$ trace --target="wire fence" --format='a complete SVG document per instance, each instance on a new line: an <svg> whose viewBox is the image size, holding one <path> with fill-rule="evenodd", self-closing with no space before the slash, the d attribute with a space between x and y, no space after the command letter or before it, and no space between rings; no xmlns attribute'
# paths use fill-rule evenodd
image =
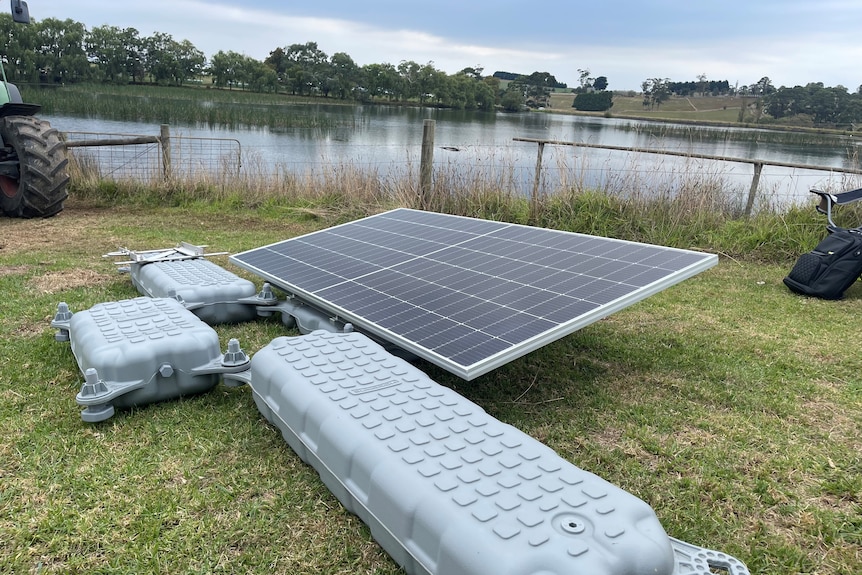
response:
<svg viewBox="0 0 862 575"><path fill-rule="evenodd" d="M75 173L88 178L123 181L129 180L148 183L173 179L211 178L213 174L238 174L242 167L242 145L237 139L191 137L171 135L168 129L163 128L159 136L90 132L66 132L64 136Z"/></svg>
<svg viewBox="0 0 862 575"><path fill-rule="evenodd" d="M809 200L808 189L814 187L840 191L860 184L859 158L849 158L844 169L810 165L751 160L747 166L687 150L629 149L606 145L517 138L505 143L462 143L419 139L358 144L337 134L323 138L311 133L288 144L281 140L275 145L260 144L251 134L251 145L242 145L238 139L173 135L165 125L158 136L88 132L67 132L65 136L74 168L72 175L96 179L125 180L147 183L166 181L215 181L228 185L253 181L259 187L270 183L276 188L291 178L330 183L349 173L380 182L380 188L410 187L427 194L432 176L436 190L488 189L535 198L562 190L593 189L617 194L664 193L668 190L721 190L726 199L748 212L765 207L784 206Z"/></svg>

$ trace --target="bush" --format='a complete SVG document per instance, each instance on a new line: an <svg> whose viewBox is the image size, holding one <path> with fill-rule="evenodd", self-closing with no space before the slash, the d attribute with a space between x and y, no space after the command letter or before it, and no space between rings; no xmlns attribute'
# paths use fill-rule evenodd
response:
<svg viewBox="0 0 862 575"><path fill-rule="evenodd" d="M572 107L580 111L591 111L602 112L610 109L613 105L612 98L612 92L602 92L584 93L576 95Z"/></svg>

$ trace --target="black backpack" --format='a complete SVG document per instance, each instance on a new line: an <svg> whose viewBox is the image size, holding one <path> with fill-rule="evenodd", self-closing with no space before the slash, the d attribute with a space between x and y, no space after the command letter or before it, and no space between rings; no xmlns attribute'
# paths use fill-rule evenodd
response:
<svg viewBox="0 0 862 575"><path fill-rule="evenodd" d="M814 250L801 256L783 282L794 292L824 299L840 299L844 293L862 273L862 231L854 229L833 228L831 233L818 244Z"/></svg>

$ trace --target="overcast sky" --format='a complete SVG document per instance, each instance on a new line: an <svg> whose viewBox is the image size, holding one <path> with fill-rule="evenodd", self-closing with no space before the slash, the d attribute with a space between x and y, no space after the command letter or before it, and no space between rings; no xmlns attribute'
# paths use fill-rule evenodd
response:
<svg viewBox="0 0 862 575"><path fill-rule="evenodd" d="M477 2L445 0L429 2L362 0L343 1L215 0L28 0L31 18L70 18L91 28L105 24L138 30L143 37L156 32L169 33L176 41L189 40L209 58L220 50L233 50L263 61L274 48L313 41L328 55L345 51L359 66L372 63L427 62L450 74L467 67L483 67L486 75L501 70L518 73L547 72L571 86L577 85L578 69L589 69L593 76L607 76L610 90L638 89L646 78L668 78L674 81L693 81L703 73L711 80L728 80L731 85L750 85L767 75L776 87L822 82L827 86L843 85L853 92L862 84L862 41L858 38L862 19L862 0L618 0L610 2L570 0L523 1L499 0Z"/></svg>

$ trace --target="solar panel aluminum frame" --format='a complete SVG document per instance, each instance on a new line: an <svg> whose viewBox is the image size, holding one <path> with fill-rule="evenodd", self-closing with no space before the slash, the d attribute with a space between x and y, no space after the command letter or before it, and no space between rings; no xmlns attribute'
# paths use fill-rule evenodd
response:
<svg viewBox="0 0 862 575"><path fill-rule="evenodd" d="M400 208L243 252L229 257L232 263L259 276L304 302L342 321L352 323L357 329L416 355L468 381L480 376L687 279L716 265L719 261L717 255L626 241L518 225ZM294 281L254 262L256 255L265 254L298 242L313 245L314 237L320 234L336 235L350 227L362 226L364 222L371 222L377 218L425 218L424 214L444 218L457 224L458 220L493 223L494 234L498 230L532 230L526 233L544 234L550 233L568 237L599 240L615 247L626 246L634 250L648 247L665 253L688 255L692 263L674 271L664 274L657 280L631 290L624 295L597 306L587 312L558 323L552 327L471 363L458 362L449 356L437 352L352 310L349 305L339 305L300 285L301 281ZM344 283L355 282L382 269L377 267L366 274L343 278ZM434 256L431 252L405 261L415 261ZM459 247L457 243L441 244L440 250ZM318 267L321 272L338 274L337 270L324 270ZM393 264L393 268L405 264L404 260ZM486 237L491 234L476 234L473 238ZM425 309L418 305L412 304L416 308Z"/></svg>

